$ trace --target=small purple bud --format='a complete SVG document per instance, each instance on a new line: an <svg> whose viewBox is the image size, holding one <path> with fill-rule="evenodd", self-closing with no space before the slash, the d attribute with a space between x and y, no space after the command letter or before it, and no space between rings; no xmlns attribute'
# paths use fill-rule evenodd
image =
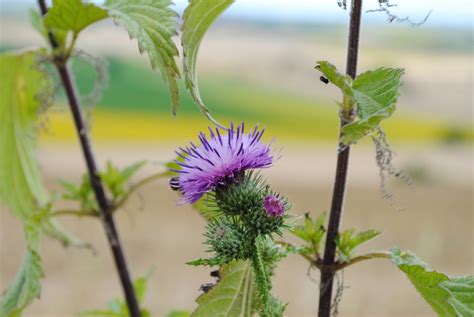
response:
<svg viewBox="0 0 474 317"><path fill-rule="evenodd" d="M264 198L264 200L263 204L265 209L267 213L268 214L275 217L279 217L283 215L285 211L285 209L284 205L279 198L273 195L269 195Z"/></svg>

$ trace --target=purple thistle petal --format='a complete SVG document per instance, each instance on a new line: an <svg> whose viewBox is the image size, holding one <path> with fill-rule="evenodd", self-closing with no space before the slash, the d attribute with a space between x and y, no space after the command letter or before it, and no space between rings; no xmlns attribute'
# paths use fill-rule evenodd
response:
<svg viewBox="0 0 474 317"><path fill-rule="evenodd" d="M176 161L177 164L181 166L178 177L180 190L183 196L181 202L192 204L201 198L205 193L213 190L219 185L224 185L230 182L234 182L243 171L251 169L269 167L273 162L273 158L270 150L270 146L260 141L263 134L263 130L259 131L257 127L250 134L244 134L244 123L241 124L235 128L232 122L227 132L227 142L223 142L222 137L218 129L214 131L209 127L210 135L209 139L203 132L199 133L198 137L201 142L201 146L197 146L190 142L191 146L186 148L180 148L178 154L181 158L185 157L183 162Z"/></svg>

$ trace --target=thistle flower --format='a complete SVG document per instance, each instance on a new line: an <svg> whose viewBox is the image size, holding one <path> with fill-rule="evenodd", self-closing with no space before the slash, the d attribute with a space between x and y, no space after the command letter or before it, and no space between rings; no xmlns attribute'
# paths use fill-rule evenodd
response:
<svg viewBox="0 0 474 317"><path fill-rule="evenodd" d="M263 206L267 213L268 214L275 217L279 217L283 215L285 211L285 207L284 205L279 198L274 195L269 195L264 198Z"/></svg>
<svg viewBox="0 0 474 317"><path fill-rule="evenodd" d="M243 174L246 170L269 167L273 161L270 151L270 145L263 143L261 139L265 129L259 130L256 126L252 133L244 134L244 123L240 124L235 130L232 122L226 134L221 135L220 131L216 127L215 132L209 127L210 136L209 140L203 132L198 135L202 145L196 146L191 142L190 147L184 148L180 148L176 153L183 161L176 160L176 163L181 166L181 170L172 170L180 174L177 179L182 196L182 202L192 204L199 200L204 194L213 190L218 186L236 182Z"/></svg>

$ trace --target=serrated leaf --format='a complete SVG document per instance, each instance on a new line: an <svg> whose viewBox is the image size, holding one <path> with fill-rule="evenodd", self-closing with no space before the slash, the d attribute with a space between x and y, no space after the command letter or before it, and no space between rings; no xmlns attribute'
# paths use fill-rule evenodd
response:
<svg viewBox="0 0 474 317"><path fill-rule="evenodd" d="M42 105L38 97L46 85L50 85L50 81L46 74L38 70L36 66L36 52L27 52L22 54L6 53L0 55L0 77L2 81L0 88L0 154L0 200L7 205L12 213L24 220L49 201L41 179L36 159L36 127L38 120L38 114Z"/></svg>
<svg viewBox="0 0 474 317"><path fill-rule="evenodd" d="M126 29L131 38L137 38L140 53L146 52L150 60L153 69L159 68L164 81L168 84L171 95L173 114L176 114L179 104L179 89L176 81L180 77L179 72L175 59L178 55L178 51L172 38L177 34L175 27L176 23L175 18L178 15L170 8L173 2L169 0L106 0L105 5L114 21Z"/></svg>
<svg viewBox="0 0 474 317"><path fill-rule="evenodd" d="M401 252L398 248L393 248L391 254L391 260L399 269L405 273L408 278L420 294L440 317L459 317L474 316L474 276L469 276L450 279L446 274L430 270L424 262L411 252Z"/></svg>
<svg viewBox="0 0 474 317"><path fill-rule="evenodd" d="M474 316L474 276L463 276L465 277L453 278L443 282L439 286L449 292L451 296L448 300L448 302L454 309L459 316Z"/></svg>
<svg viewBox="0 0 474 317"><path fill-rule="evenodd" d="M0 299L0 316L10 317L11 316L19 316L22 310L27 306L35 299L39 296L41 289L40 279L42 278L43 274L40 257L34 250L27 250L24 256L19 270L16 275L15 279Z"/></svg>
<svg viewBox="0 0 474 317"><path fill-rule="evenodd" d="M210 116L209 110L205 105L200 95L197 77L196 66L197 56L200 44L206 32L212 24L235 0L190 0L188 7L184 10L183 23L181 28L182 34L182 43L184 59L183 64L185 79L185 84L190 93L202 112L212 120Z"/></svg>
<svg viewBox="0 0 474 317"><path fill-rule="evenodd" d="M61 30L73 32L75 38L83 29L92 24L108 17L107 11L100 7L92 3L88 3L81 0L53 0L52 5L44 19L45 25L52 30Z"/></svg>
<svg viewBox="0 0 474 317"><path fill-rule="evenodd" d="M40 243L40 239L42 224L48 216L48 210L46 209L30 216L24 223L24 226L27 248L18 272L17 273L14 280L5 292L0 299L0 316L11 317L20 316L22 311L35 299L39 297L41 290L41 285L40 281L43 276L43 271L39 254Z"/></svg>
<svg viewBox="0 0 474 317"><path fill-rule="evenodd" d="M48 230L58 229L57 224L47 220L50 211L49 206L49 198L40 176L36 154L36 130L38 122L39 113L43 105L39 94L51 91L51 82L47 74L38 69L36 59L44 51L27 51L20 53L8 53L0 54L0 77L2 81L0 89L0 201L5 204L14 215L21 219L24 225L26 240L28 249L19 272L11 285L0 301L0 316L10 316L10 314L18 314L35 298L39 296L40 286L39 280L42 274L39 252L40 238L44 228L48 227Z"/></svg>
<svg viewBox="0 0 474 317"><path fill-rule="evenodd" d="M395 106L399 95L399 87L402 85L400 79L404 72L404 69L380 68L373 71L369 71L361 74L353 81L352 90L353 98L356 104L357 114L358 119L355 121L346 125L342 130L343 134L342 142L346 144L355 142L364 136L375 130L379 125L381 121L391 116L395 110Z"/></svg>
<svg viewBox="0 0 474 317"><path fill-rule="evenodd" d="M316 67L320 71L327 77L329 81L341 89L342 93L355 108L357 117L353 122L347 124L343 127L341 141L345 144L355 143L360 139L374 131L378 128L381 121L391 116L395 109L401 83L400 79L404 72L404 69L386 68L382 67L375 70L362 73L353 80L349 77L338 73L335 66L325 61L320 61Z"/></svg>
<svg viewBox="0 0 474 317"><path fill-rule="evenodd" d="M191 315L193 317L206 317L210 316L217 317L251 317L255 311L255 301L253 275L252 267L249 261L235 261L227 265L222 266L221 271L221 280L209 292L202 295L196 300L199 305Z"/></svg>

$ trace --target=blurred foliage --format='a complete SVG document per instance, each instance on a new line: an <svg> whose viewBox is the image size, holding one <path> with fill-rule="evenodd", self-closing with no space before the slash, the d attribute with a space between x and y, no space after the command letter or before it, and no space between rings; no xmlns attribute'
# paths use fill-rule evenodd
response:
<svg viewBox="0 0 474 317"><path fill-rule="evenodd" d="M108 86L94 111L92 135L95 139L110 140L179 140L192 138L199 129L206 129L210 122L200 114L189 94L182 92L180 111L176 119L171 116L168 103L169 97L168 89L155 74L142 63L114 58L106 58L110 74L110 80ZM217 77L213 79L204 77L201 81L201 92L208 104L212 108L214 117L225 124L230 120L237 122L244 120L250 124L260 123L281 140L324 140L333 141L338 134L338 123L336 105L264 87L236 78ZM398 113L388 122L381 124L392 140L415 141L440 141L446 130L450 125L441 119L417 118ZM49 115L50 119L50 130L55 132L44 135L44 139L57 140L72 140L75 136L68 114L53 110ZM86 94L92 90L96 74L92 66L77 60L73 67L81 92ZM474 139L471 127L457 127L468 140Z"/></svg>

